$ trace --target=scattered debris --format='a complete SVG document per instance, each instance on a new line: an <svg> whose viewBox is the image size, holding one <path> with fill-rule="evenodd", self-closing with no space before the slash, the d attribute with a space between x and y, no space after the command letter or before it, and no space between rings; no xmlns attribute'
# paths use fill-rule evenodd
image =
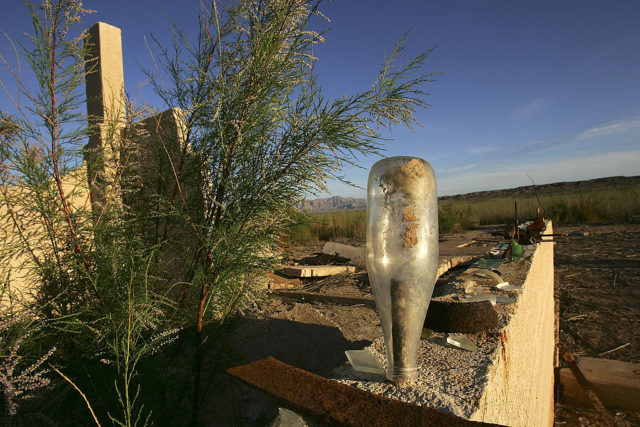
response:
<svg viewBox="0 0 640 427"><path fill-rule="evenodd" d="M473 352L477 351L477 347L466 335L460 334L449 334L446 340L447 343L455 347L463 349L468 351Z"/></svg>
<svg viewBox="0 0 640 427"><path fill-rule="evenodd" d="M624 348L630 345L630 342L627 342L627 343L614 348L604 352L600 353L599 356L601 356L612 353L619 350Z"/></svg>
<svg viewBox="0 0 640 427"><path fill-rule="evenodd" d="M313 302L314 301L346 305L364 305L375 309L375 300L371 297L350 297L331 295L320 294L308 292L288 291L279 291L275 293L282 298L297 301Z"/></svg>
<svg viewBox="0 0 640 427"><path fill-rule="evenodd" d="M354 370L367 373L384 375L384 370L378 359L369 350L363 349L365 350L347 350L345 353Z"/></svg>
<svg viewBox="0 0 640 427"><path fill-rule="evenodd" d="M493 328L498 326L498 316L491 304L485 301L476 303L467 303L436 301L432 300L428 309L424 326L438 332L458 332L471 333ZM364 305L375 309L375 300L371 297L346 297L294 291L277 291L276 294L282 298L298 301L315 301L347 305Z"/></svg>
<svg viewBox="0 0 640 427"><path fill-rule="evenodd" d="M271 290L286 289L290 289L301 288L303 285L302 281L298 278L291 278L281 275L274 273L270 273L266 275L268 280L265 283L265 287Z"/></svg>
<svg viewBox="0 0 640 427"><path fill-rule="evenodd" d="M321 266L289 266L282 269L283 273L289 276L294 277L308 278L315 277L323 277L347 273L355 273L356 267L352 266L330 265L325 265Z"/></svg>
<svg viewBox="0 0 640 427"><path fill-rule="evenodd" d="M588 317L589 313L585 314L582 314L573 316L567 319L567 321L583 320L584 319Z"/></svg>
<svg viewBox="0 0 640 427"><path fill-rule="evenodd" d="M366 248L362 247L358 247L327 241L322 248L322 253L330 255L336 255L342 258L349 259L350 263L362 267L366 266Z"/></svg>

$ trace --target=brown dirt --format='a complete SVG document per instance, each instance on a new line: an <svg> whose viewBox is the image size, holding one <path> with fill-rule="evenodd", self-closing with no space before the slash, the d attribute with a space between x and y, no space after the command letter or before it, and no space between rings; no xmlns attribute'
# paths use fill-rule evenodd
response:
<svg viewBox="0 0 640 427"><path fill-rule="evenodd" d="M556 227L554 231L565 235L556 239L555 254L555 270L556 296L560 305L560 340L567 351L579 356L602 357L636 363L640 363L640 225L610 226ZM618 351L600 356L600 354L628 342L630 345Z"/></svg>
<svg viewBox="0 0 640 427"><path fill-rule="evenodd" d="M555 274L556 300L559 305L561 350L577 356L599 357L636 363L640 363L640 224L627 225L602 225L554 227L554 232L564 235L555 239ZM605 425L595 410L566 405L560 400L556 406L556 425L576 426L581 425ZM640 425L640 414L627 411L610 410L620 425ZM602 354L627 343L631 343L622 349L606 354Z"/></svg>

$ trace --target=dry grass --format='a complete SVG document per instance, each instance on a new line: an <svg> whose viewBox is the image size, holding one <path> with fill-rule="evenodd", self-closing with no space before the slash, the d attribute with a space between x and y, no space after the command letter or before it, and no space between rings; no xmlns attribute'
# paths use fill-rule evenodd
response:
<svg viewBox="0 0 640 427"><path fill-rule="evenodd" d="M590 222L605 222L626 223L632 221L633 216L640 215L640 185L603 188L590 191L568 192L560 192L535 195L523 195L483 198L468 200L448 200L439 202L439 227L441 232L448 232L458 229L468 229L475 225L512 223L515 216L515 205L517 204L518 216L521 221L536 218L538 207L543 216L552 218L555 224L570 224ZM285 245L305 245L330 240L365 240L366 210L336 212L312 214L291 229L291 235L284 240Z"/></svg>
<svg viewBox="0 0 640 427"><path fill-rule="evenodd" d="M640 214L640 187L625 187L586 191L576 193L544 194L537 196L529 196L494 198L469 202L459 201L447 202L457 208L465 206L469 214L468 223L491 224L498 224L513 221L515 214L515 204L517 204L519 220L534 218L539 207L543 216L551 218L558 224L569 224L600 221L617 222L622 223L631 221L633 216Z"/></svg>

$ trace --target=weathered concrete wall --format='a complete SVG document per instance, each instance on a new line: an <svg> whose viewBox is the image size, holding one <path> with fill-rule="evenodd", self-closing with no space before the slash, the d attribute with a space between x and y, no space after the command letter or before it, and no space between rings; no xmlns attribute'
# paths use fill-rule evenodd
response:
<svg viewBox="0 0 640 427"><path fill-rule="evenodd" d="M501 350L494 355L495 360L490 369L478 410L472 415L471 419L513 426L548 426L553 424L554 412L554 371L555 332L554 321L554 263L552 242L544 242L539 244L533 256L522 294L517 301L514 312L502 334ZM544 233L553 234L551 221Z"/></svg>
<svg viewBox="0 0 640 427"><path fill-rule="evenodd" d="M25 240L31 248L36 256L50 249L50 242L47 238L41 218L32 212L26 211L17 204L11 204L11 211L5 203L0 203L0 251L7 251L16 246L24 247ZM2 280L7 279L14 297L24 300L29 298L30 293L34 291L29 274L30 269L34 267L33 256L26 251L22 251L10 259L8 265L3 265L0 271L7 276L3 276ZM72 173L63 177L63 189L73 209L89 209L90 200L87 179L86 167L83 165ZM28 195L28 189L24 187L0 188L4 193L2 199L8 200L32 197ZM0 307L6 306L9 302L6 295L0 302Z"/></svg>

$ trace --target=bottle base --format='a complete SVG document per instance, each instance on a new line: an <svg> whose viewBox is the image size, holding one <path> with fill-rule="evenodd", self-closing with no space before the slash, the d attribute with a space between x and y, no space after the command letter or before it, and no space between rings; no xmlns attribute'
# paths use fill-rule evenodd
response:
<svg viewBox="0 0 640 427"><path fill-rule="evenodd" d="M397 386L407 386L412 384L416 382L418 377L418 372L417 368L403 368L395 367L387 370L386 375L387 379Z"/></svg>

